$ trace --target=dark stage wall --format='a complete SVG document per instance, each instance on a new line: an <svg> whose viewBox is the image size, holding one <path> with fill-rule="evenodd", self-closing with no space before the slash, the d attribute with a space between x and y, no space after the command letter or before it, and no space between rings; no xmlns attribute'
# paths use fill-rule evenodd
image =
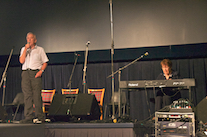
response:
<svg viewBox="0 0 207 137"><path fill-rule="evenodd" d="M206 95L207 67L207 59L204 53L202 57L194 56L182 58L178 56L171 59L173 63L173 69L179 71L181 76L184 78L196 78L196 87L192 89L192 93L193 101L194 105L198 104ZM111 78L106 77L111 74L111 65L110 60L100 62L96 62L96 61L88 63L87 68L87 74L86 78L87 84L87 88L106 88L105 96L104 101L105 104L110 101L111 93ZM121 76L121 80L152 80L156 79L159 73L161 72L160 65L161 58L166 58L160 55L160 57L154 59L151 57L141 60L130 66L122 71ZM56 89L56 94L61 94L61 88L66 88L73 67L73 63L62 63L58 64L49 64L46 70L43 75L43 89ZM148 117L149 115L148 109L147 105L147 100L149 101L149 99L154 97L152 90L148 90L148 96L146 101L146 98L144 90L129 90L129 96L131 108L130 112L133 119L141 120ZM12 63L7 72L6 90L6 94L5 103L10 103L18 92L21 92L21 69L20 64L12 66ZM79 62L76 67L72 80L72 88L79 88L81 94L83 85L82 86L83 63ZM119 56L123 56L124 61L116 60L114 64L114 71L121 67L129 63L132 59L131 57L129 62L127 54L123 51ZM116 73L115 78L115 91L119 90L118 89L118 76ZM65 54L59 53L56 59L61 61L62 58L67 58L67 56L60 56ZM188 91L182 91L182 98L188 98ZM154 111L154 103L150 102L151 113L155 112ZM0 72L3 72L4 67L0 67ZM157 52L158 55L163 53ZM0 92L1 97L2 99L2 92ZM70 58L71 61L75 58ZM97 53L101 53L99 50ZM138 57L142 54L138 55ZM1 87L1 91L3 90Z"/></svg>
<svg viewBox="0 0 207 137"><path fill-rule="evenodd" d="M0 1L0 48L0 55L8 55L11 48L16 47L13 53L19 54L21 47L25 45L26 41L25 38L27 31L33 31L37 36L39 46L43 46L47 53L69 52L76 51L85 51L85 44L89 39L91 42L89 50L101 50L110 49L111 45L110 22L109 0L49 0L45 1L41 0L38 1L34 0L17 0L3 1ZM171 45L189 44L196 43L205 43L207 35L207 15L207 0L159 0L155 1L137 0L113 0L113 15L114 37L114 43L116 49L130 48L147 47Z"/></svg>

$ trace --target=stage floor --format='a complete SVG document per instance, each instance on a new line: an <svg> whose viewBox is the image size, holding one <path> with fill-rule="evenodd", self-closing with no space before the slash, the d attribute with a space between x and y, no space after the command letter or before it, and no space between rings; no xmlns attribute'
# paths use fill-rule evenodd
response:
<svg viewBox="0 0 207 137"><path fill-rule="evenodd" d="M133 123L71 123L63 122L59 123L53 122L55 123L34 124L24 124L4 123L0 123L0 137L52 137L143 137L145 133L141 132L146 130L144 130L135 124Z"/></svg>
<svg viewBox="0 0 207 137"><path fill-rule="evenodd" d="M0 123L0 137L45 137L45 125L43 124L21 124L5 123Z"/></svg>

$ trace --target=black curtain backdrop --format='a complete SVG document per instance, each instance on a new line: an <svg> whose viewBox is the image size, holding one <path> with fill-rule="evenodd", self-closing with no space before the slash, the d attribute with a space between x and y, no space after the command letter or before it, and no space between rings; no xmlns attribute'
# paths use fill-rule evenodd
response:
<svg viewBox="0 0 207 137"><path fill-rule="evenodd" d="M192 88L192 93L193 103L195 106L206 96L207 64L207 58L195 58L191 59L172 59L173 69L179 71L180 75L184 78L196 78L196 87ZM111 94L111 78L107 78L111 73L111 63L91 63L87 65L87 75L86 73L87 88L106 88L104 102L105 104L110 102ZM61 89L67 87L73 66L73 64L69 64L55 65L50 64L46 69L43 75L43 89L56 89L56 94L61 94ZM121 73L121 80L125 81L130 80L155 80L160 72L161 72L160 63L161 60L149 60L145 61L139 61L125 69ZM132 90L126 90L129 96L130 108L130 115L133 119L142 120L150 116L148 110L147 101L149 101L151 113L152 115L154 112L154 103L150 102L150 98L154 98L153 90L148 88L147 92L148 96L146 98L145 89L134 89ZM11 103L18 92L21 92L21 66L16 66L14 67L9 67L7 73L6 90L5 103ZM72 82L72 88L79 88L81 94L83 86L82 84L83 68L83 64L77 64L73 75ZM114 62L114 71L119 70L117 69L131 62ZM115 91L118 91L118 74L115 74ZM188 91L184 90L182 93L182 98L188 98ZM0 95L2 101L3 86L2 84ZM0 70L2 73L5 69L1 66Z"/></svg>

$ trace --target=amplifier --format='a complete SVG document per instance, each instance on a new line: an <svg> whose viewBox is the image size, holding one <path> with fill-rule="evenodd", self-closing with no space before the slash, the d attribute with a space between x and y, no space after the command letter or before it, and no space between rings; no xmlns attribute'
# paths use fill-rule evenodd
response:
<svg viewBox="0 0 207 137"><path fill-rule="evenodd" d="M155 112L155 137L195 137L195 121L194 114L193 112L189 113L168 112Z"/></svg>
<svg viewBox="0 0 207 137"><path fill-rule="evenodd" d="M183 113L192 112L192 103L189 101L185 99L178 99L180 100L173 101L173 102L170 107L170 112L182 112Z"/></svg>

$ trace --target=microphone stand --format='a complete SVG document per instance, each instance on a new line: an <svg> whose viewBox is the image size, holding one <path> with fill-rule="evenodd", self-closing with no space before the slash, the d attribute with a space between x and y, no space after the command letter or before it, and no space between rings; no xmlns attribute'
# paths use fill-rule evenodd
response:
<svg viewBox="0 0 207 137"><path fill-rule="evenodd" d="M86 89L86 71L87 65L86 67L87 63L88 49L88 44L89 46L90 42L89 40L86 44L86 48L85 57L84 67L83 72L84 72L83 77L83 93L85 93Z"/></svg>
<svg viewBox="0 0 207 137"><path fill-rule="evenodd" d="M71 74L69 79L69 83L68 83L67 87L69 87L70 91L68 92L71 92L71 83L73 82L71 82L74 71L77 63L78 57L79 56L75 54L76 56L75 60Z"/></svg>
<svg viewBox="0 0 207 137"><path fill-rule="evenodd" d="M0 85L0 89L4 80L3 91L2 102L2 106L4 106L5 93L6 83L6 73L10 62L13 51L13 49L12 49L9 56L5 69L3 73Z"/></svg>
<svg viewBox="0 0 207 137"><path fill-rule="evenodd" d="M113 60L114 52L114 38L113 34L114 36L113 29L113 14L112 13L113 9L112 0L109 0L110 8L110 15L111 29L111 69L112 75L111 73L112 77L112 96L114 99L114 68L113 70L114 66ZM115 117L115 110L114 101L112 101L112 119L116 118Z"/></svg>
<svg viewBox="0 0 207 137"><path fill-rule="evenodd" d="M118 77L119 83L120 86L121 76L121 71L129 66L133 64L137 61L143 58L143 57L148 55L148 52L147 52L143 55L142 55L133 61L126 65L120 68L115 72L114 73L114 74L119 73ZM118 94L119 92L119 98L118 107L119 113L118 115L120 118L121 114L121 90L119 85ZM107 77L108 78L112 76L112 75L112 74ZM114 103L114 100L111 101Z"/></svg>

